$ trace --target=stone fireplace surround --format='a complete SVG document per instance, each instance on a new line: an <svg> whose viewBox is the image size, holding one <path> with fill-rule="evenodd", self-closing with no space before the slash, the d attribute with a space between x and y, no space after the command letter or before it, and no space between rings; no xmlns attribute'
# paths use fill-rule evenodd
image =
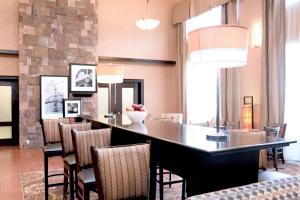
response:
<svg viewBox="0 0 300 200"><path fill-rule="evenodd" d="M95 64L97 60L96 48L97 44L98 27L97 12L97 0L19 0L19 61L20 73L19 80L20 122L20 138L19 140L21 148L36 148L43 145L43 139L40 121L40 75L69 75L68 63L82 63ZM95 94L91 97L82 97L83 113L87 115L96 116L97 108L97 95ZM68 95L71 99L72 94Z"/></svg>

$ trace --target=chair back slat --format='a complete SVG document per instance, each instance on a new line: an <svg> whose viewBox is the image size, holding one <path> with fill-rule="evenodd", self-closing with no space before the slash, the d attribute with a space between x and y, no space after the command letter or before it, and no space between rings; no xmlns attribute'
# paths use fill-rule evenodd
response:
<svg viewBox="0 0 300 200"><path fill-rule="evenodd" d="M111 133L112 129L110 128L103 128L105 129L100 129L90 130L84 131L72 130L72 138L74 149L76 159L76 163L78 171L82 168L91 167L92 163L92 160L90 151L90 147L92 146L96 146L99 148L107 147L111 145Z"/></svg>
<svg viewBox="0 0 300 200"><path fill-rule="evenodd" d="M73 144L72 139L71 130L73 129L81 131L90 130L91 128L91 123L78 123L68 124L60 123L59 126L59 131L62 145L63 151L64 154L66 155L74 152Z"/></svg>
<svg viewBox="0 0 300 200"><path fill-rule="evenodd" d="M46 144L59 142L61 141L59 133L59 123L63 123L68 124L72 122L73 121L69 118L61 118L59 119L42 119L42 126L44 139L44 143Z"/></svg>
<svg viewBox="0 0 300 200"><path fill-rule="evenodd" d="M171 122L176 123L182 124L183 120L183 114L181 113L162 113L162 119L170 119Z"/></svg>
<svg viewBox="0 0 300 200"><path fill-rule="evenodd" d="M142 145L135 145L119 147L109 148L95 148L95 147L91 149L92 153L93 164L97 186L98 195L100 200L110 200L146 198L148 197L149 179L150 153L150 144L144 144Z"/></svg>
<svg viewBox="0 0 300 200"><path fill-rule="evenodd" d="M269 136L278 137L280 129L280 127L264 127L264 131L265 131L267 136Z"/></svg>

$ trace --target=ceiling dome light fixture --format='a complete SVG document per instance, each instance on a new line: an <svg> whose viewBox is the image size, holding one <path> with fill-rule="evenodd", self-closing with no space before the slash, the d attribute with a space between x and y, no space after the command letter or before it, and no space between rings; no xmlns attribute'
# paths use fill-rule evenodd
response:
<svg viewBox="0 0 300 200"><path fill-rule="evenodd" d="M159 26L160 22L159 20L153 19L149 19L148 16L149 4L149 0L146 0L147 5L146 10L146 18L141 19L136 21L135 23L137 27L143 30L150 30L154 29Z"/></svg>

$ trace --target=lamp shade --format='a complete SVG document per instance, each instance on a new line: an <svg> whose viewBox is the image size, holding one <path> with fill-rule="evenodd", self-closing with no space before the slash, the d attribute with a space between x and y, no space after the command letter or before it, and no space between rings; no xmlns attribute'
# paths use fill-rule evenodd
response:
<svg viewBox="0 0 300 200"><path fill-rule="evenodd" d="M124 72L124 67L116 65L104 65L98 64L96 69L97 75L97 82L100 83L121 83L123 82Z"/></svg>
<svg viewBox="0 0 300 200"><path fill-rule="evenodd" d="M252 106L250 105L244 105L243 108L243 128L249 129L253 128L252 125L253 124L252 119L253 119L252 114L253 116L252 110Z"/></svg>
<svg viewBox="0 0 300 200"><path fill-rule="evenodd" d="M200 28L193 31L188 34L188 41L190 57L190 61L194 64L208 65L212 65L217 66L223 68L232 67L236 67L246 65L247 61L248 47L248 40L249 36L248 29L245 27L237 25L221 25L219 26L215 26Z"/></svg>

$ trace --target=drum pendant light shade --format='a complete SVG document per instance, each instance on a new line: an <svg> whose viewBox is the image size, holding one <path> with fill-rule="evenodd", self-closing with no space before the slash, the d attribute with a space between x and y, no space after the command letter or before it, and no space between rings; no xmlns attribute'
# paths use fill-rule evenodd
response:
<svg viewBox="0 0 300 200"><path fill-rule="evenodd" d="M221 68L234 67L242 66L247 64L248 44L248 29L245 27L237 25L222 25L220 26L214 26L202 28L193 31L188 34L188 40L190 56L190 60L192 64L210 65L217 66Z"/></svg>

